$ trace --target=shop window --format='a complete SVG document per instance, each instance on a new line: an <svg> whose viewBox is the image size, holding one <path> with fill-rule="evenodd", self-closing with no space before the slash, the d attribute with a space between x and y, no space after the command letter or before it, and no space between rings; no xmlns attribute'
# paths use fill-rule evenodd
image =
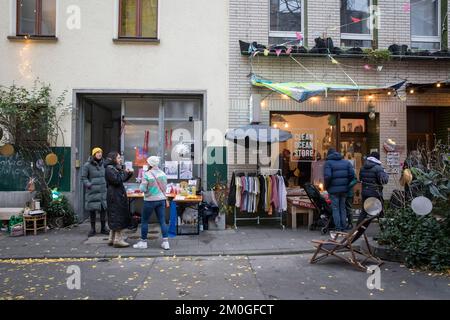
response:
<svg viewBox="0 0 450 320"><path fill-rule="evenodd" d="M120 0L119 17L119 38L132 38L157 39L158 12L158 0Z"/></svg>
<svg viewBox="0 0 450 320"><path fill-rule="evenodd" d="M441 0L435 0L425 1L421 0L411 0L411 46L413 49L432 50L439 50L441 41L441 17L440 19L441 11Z"/></svg>
<svg viewBox="0 0 450 320"><path fill-rule="evenodd" d="M341 0L341 45L347 47L372 47L372 34L373 24L371 16L371 0Z"/></svg>
<svg viewBox="0 0 450 320"><path fill-rule="evenodd" d="M17 28L16 32L18 36L49 36L54 37L56 33L56 0L17 0Z"/></svg>
<svg viewBox="0 0 450 320"><path fill-rule="evenodd" d="M304 7L304 0L270 0L270 19L269 42L271 44L280 44L297 39L296 32L304 33L304 14L305 16Z"/></svg>
<svg viewBox="0 0 450 320"><path fill-rule="evenodd" d="M170 180L186 180L201 177L201 165L194 163L194 153L198 147L201 152L202 145L201 134L196 136L195 123L201 119L201 104L199 99L158 99L146 100L125 100L124 107L123 144L122 148L126 162L131 162L136 172L143 167L147 165L146 160L150 155L157 155L161 157L161 169L164 169Z"/></svg>

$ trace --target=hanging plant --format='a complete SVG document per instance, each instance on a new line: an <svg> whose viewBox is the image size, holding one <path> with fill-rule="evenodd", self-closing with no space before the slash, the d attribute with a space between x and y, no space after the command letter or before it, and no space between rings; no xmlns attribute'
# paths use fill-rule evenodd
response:
<svg viewBox="0 0 450 320"><path fill-rule="evenodd" d="M388 61L390 61L392 53L387 49L375 49L377 50L369 49L364 49L364 53L369 63L374 65L378 65Z"/></svg>

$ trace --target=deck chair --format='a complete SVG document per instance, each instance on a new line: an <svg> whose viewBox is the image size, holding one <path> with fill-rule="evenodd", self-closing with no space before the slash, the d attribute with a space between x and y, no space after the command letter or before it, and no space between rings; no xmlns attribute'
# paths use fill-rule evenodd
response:
<svg viewBox="0 0 450 320"><path fill-rule="evenodd" d="M365 219L352 230L348 233L342 232L336 232L336 239L326 240L314 240L312 241L317 248L313 256L310 261L310 263L315 263L324 259L329 256L333 256L339 259L349 263L361 271L365 272L368 267L364 265L368 260L374 261L378 267L383 263L380 259L374 256L369 245L368 239L365 233L370 224L377 216L370 216ZM363 235L368 251L367 253L355 247L354 244ZM345 257L339 253L349 252L351 257ZM362 260L358 260L357 256L364 257Z"/></svg>

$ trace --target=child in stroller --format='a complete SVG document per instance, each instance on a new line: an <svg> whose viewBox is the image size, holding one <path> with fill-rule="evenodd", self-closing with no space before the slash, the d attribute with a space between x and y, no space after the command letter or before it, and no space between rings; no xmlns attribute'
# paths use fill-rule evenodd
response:
<svg viewBox="0 0 450 320"><path fill-rule="evenodd" d="M322 234L326 234L329 230L333 230L335 226L333 221L331 205L331 200L322 195L317 187L310 183L304 183L304 189L310 200L316 208L318 212L318 218L314 220L312 226L311 224L310 230L316 230L320 228ZM347 216L349 223L349 227L351 227L351 220L352 222L351 212L347 212Z"/></svg>

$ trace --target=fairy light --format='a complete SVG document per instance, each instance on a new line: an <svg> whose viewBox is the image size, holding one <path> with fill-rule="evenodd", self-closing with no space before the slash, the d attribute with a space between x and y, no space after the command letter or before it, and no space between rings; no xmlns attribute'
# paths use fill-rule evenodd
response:
<svg viewBox="0 0 450 320"><path fill-rule="evenodd" d="M439 82L437 82L436 85L437 88L440 88L441 87L441 83Z"/></svg>
<svg viewBox="0 0 450 320"><path fill-rule="evenodd" d="M341 96L340 98L339 96L339 101L344 102L346 101L346 97L345 96Z"/></svg>
<svg viewBox="0 0 450 320"><path fill-rule="evenodd" d="M312 97L311 100L313 102L318 102L319 100L319 98L317 97Z"/></svg>
<svg viewBox="0 0 450 320"><path fill-rule="evenodd" d="M387 95L390 96L392 95L392 92L390 91L388 91Z"/></svg>
<svg viewBox="0 0 450 320"><path fill-rule="evenodd" d="M284 124L285 129L286 128L290 127L289 126L287 122Z"/></svg>
<svg viewBox="0 0 450 320"><path fill-rule="evenodd" d="M276 123L272 126L275 128L278 128L278 125Z"/></svg>
<svg viewBox="0 0 450 320"><path fill-rule="evenodd" d="M413 90L412 88L409 92L410 94L414 94L415 92L414 88Z"/></svg>
<svg viewBox="0 0 450 320"><path fill-rule="evenodd" d="M290 98L286 95L284 93L281 97L283 98L281 99L288 99Z"/></svg>
<svg viewBox="0 0 450 320"><path fill-rule="evenodd" d="M373 100L374 98L373 94L370 94L368 97L369 100Z"/></svg>

